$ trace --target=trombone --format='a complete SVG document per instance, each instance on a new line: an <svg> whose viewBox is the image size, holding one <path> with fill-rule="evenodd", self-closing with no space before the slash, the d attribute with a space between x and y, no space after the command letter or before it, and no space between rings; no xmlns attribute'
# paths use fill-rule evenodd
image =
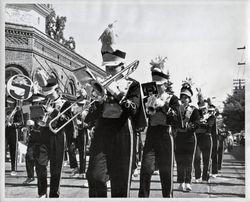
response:
<svg viewBox="0 0 250 202"><path fill-rule="evenodd" d="M41 127L45 127L49 117L50 117L51 112L49 110L50 106L51 108L52 100L50 99L48 99L44 107L45 113L41 121L40 119L38 122L38 125Z"/></svg>
<svg viewBox="0 0 250 202"><path fill-rule="evenodd" d="M91 94L89 100L86 100L86 103L81 110L70 118L68 118L66 122L58 128L53 128L52 124L58 120L63 118L61 117L65 117L65 113L69 110L77 103L82 100L82 97L74 102L67 108L61 112L54 118L49 122L49 127L52 132L56 134L57 133L74 119L84 111L88 111L94 102L98 100L98 97L101 97L102 100L105 96L105 88L107 91L107 87L118 78L126 72L126 73L123 78L127 79L130 74L134 72L137 68L139 64L139 60L136 60L123 69L118 73L114 75L109 77L105 80L104 81L99 83L96 78L95 78L91 72L87 73L92 77L90 83L93 89ZM94 92L99 96L94 96L93 93ZM89 71L86 67L84 71Z"/></svg>

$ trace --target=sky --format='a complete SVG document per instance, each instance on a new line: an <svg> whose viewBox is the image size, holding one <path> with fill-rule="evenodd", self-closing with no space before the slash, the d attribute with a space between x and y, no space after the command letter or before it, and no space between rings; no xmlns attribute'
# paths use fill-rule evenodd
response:
<svg viewBox="0 0 250 202"><path fill-rule="evenodd" d="M52 3L57 15L67 17L64 33L65 38L74 37L76 44L76 52L98 66L102 68L101 43L98 39L108 24L118 20L114 25L114 31L118 36L116 39L116 48L126 52L126 64L139 59L140 63L137 69L131 76L142 83L152 81L149 62L159 55L168 58L166 62L166 68L170 73L170 79L173 83L173 89L178 97L180 90L182 81L187 77L191 77L194 83L193 90L194 91L193 104L196 104L196 92L195 88L200 87L205 97L216 97L213 101L215 105L222 105L220 102L225 100L228 94L232 94L233 84L233 79L245 78L248 73L248 66L238 66L237 62L246 62L246 50L236 50L240 47L247 46L248 41L247 32L249 27L247 20L249 18L247 10L247 1L198 0L194 1L133 1L129 0L125 1L90 1L59 2Z"/></svg>

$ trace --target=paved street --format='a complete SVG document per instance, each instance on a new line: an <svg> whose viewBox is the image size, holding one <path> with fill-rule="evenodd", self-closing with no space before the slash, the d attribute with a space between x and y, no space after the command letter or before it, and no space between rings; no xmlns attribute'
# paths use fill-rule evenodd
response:
<svg viewBox="0 0 250 202"><path fill-rule="evenodd" d="M177 190L178 185L176 182L176 168L175 166L174 179L174 198L219 198L223 197L232 198L245 198L245 151L243 146L235 146L232 152L225 152L224 156L223 167L219 174L217 178L211 180L210 184L192 184L192 191L188 193L180 192L182 191ZM18 164L18 175L14 177L10 175L10 162L5 162L5 198L36 198L37 194L37 179L29 185L27 186L22 185L22 183L26 178L25 164L23 163ZM69 166L63 166L63 173L61 183L61 198L88 198L88 188L84 188L83 185L86 180L87 179L69 178L70 170ZM158 174L152 177L151 189L150 198L161 198L161 187ZM133 179L131 193L131 197L136 197L136 199L138 195L139 183L139 176ZM109 194L110 197L110 191Z"/></svg>

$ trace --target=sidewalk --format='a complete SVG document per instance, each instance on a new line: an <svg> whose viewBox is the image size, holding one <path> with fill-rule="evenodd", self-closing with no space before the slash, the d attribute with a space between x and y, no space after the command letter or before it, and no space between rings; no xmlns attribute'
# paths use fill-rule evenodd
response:
<svg viewBox="0 0 250 202"><path fill-rule="evenodd" d="M232 198L245 198L245 161L244 146L236 146L230 153L226 152L224 156L223 166L217 178L211 180L209 184L192 184L192 191L188 193L177 190L178 185L176 182L176 166L174 172L174 198L219 198L223 197ZM26 178L25 163L18 164L18 175L14 177L10 175L10 162L5 162L5 198L36 198L37 194L37 179L27 186L21 184ZM69 166L64 166L63 168L61 184L61 198L88 198L88 188L84 188L83 185L86 181L86 179L81 179L69 177L70 173L70 169ZM150 198L162 198L160 181L158 175L153 175L152 178L151 187ZM139 189L139 176L132 180L131 193L131 197L137 198ZM110 197L110 190L108 194Z"/></svg>

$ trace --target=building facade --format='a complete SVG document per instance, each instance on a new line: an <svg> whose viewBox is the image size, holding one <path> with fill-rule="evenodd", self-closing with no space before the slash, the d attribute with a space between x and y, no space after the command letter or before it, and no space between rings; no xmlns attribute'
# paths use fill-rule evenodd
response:
<svg viewBox="0 0 250 202"><path fill-rule="evenodd" d="M52 12L51 5L45 4L6 4L5 11L5 63L6 83L10 77L16 74L23 74L29 77L34 81L34 74L37 68L44 69L49 75L53 75L58 81L59 87L62 92L69 93L75 95L77 91L81 88L81 83L75 76L72 71L75 69L82 67L88 67L96 77L102 78L105 76L105 72L97 66L72 50L66 47L46 34L46 18Z"/></svg>

